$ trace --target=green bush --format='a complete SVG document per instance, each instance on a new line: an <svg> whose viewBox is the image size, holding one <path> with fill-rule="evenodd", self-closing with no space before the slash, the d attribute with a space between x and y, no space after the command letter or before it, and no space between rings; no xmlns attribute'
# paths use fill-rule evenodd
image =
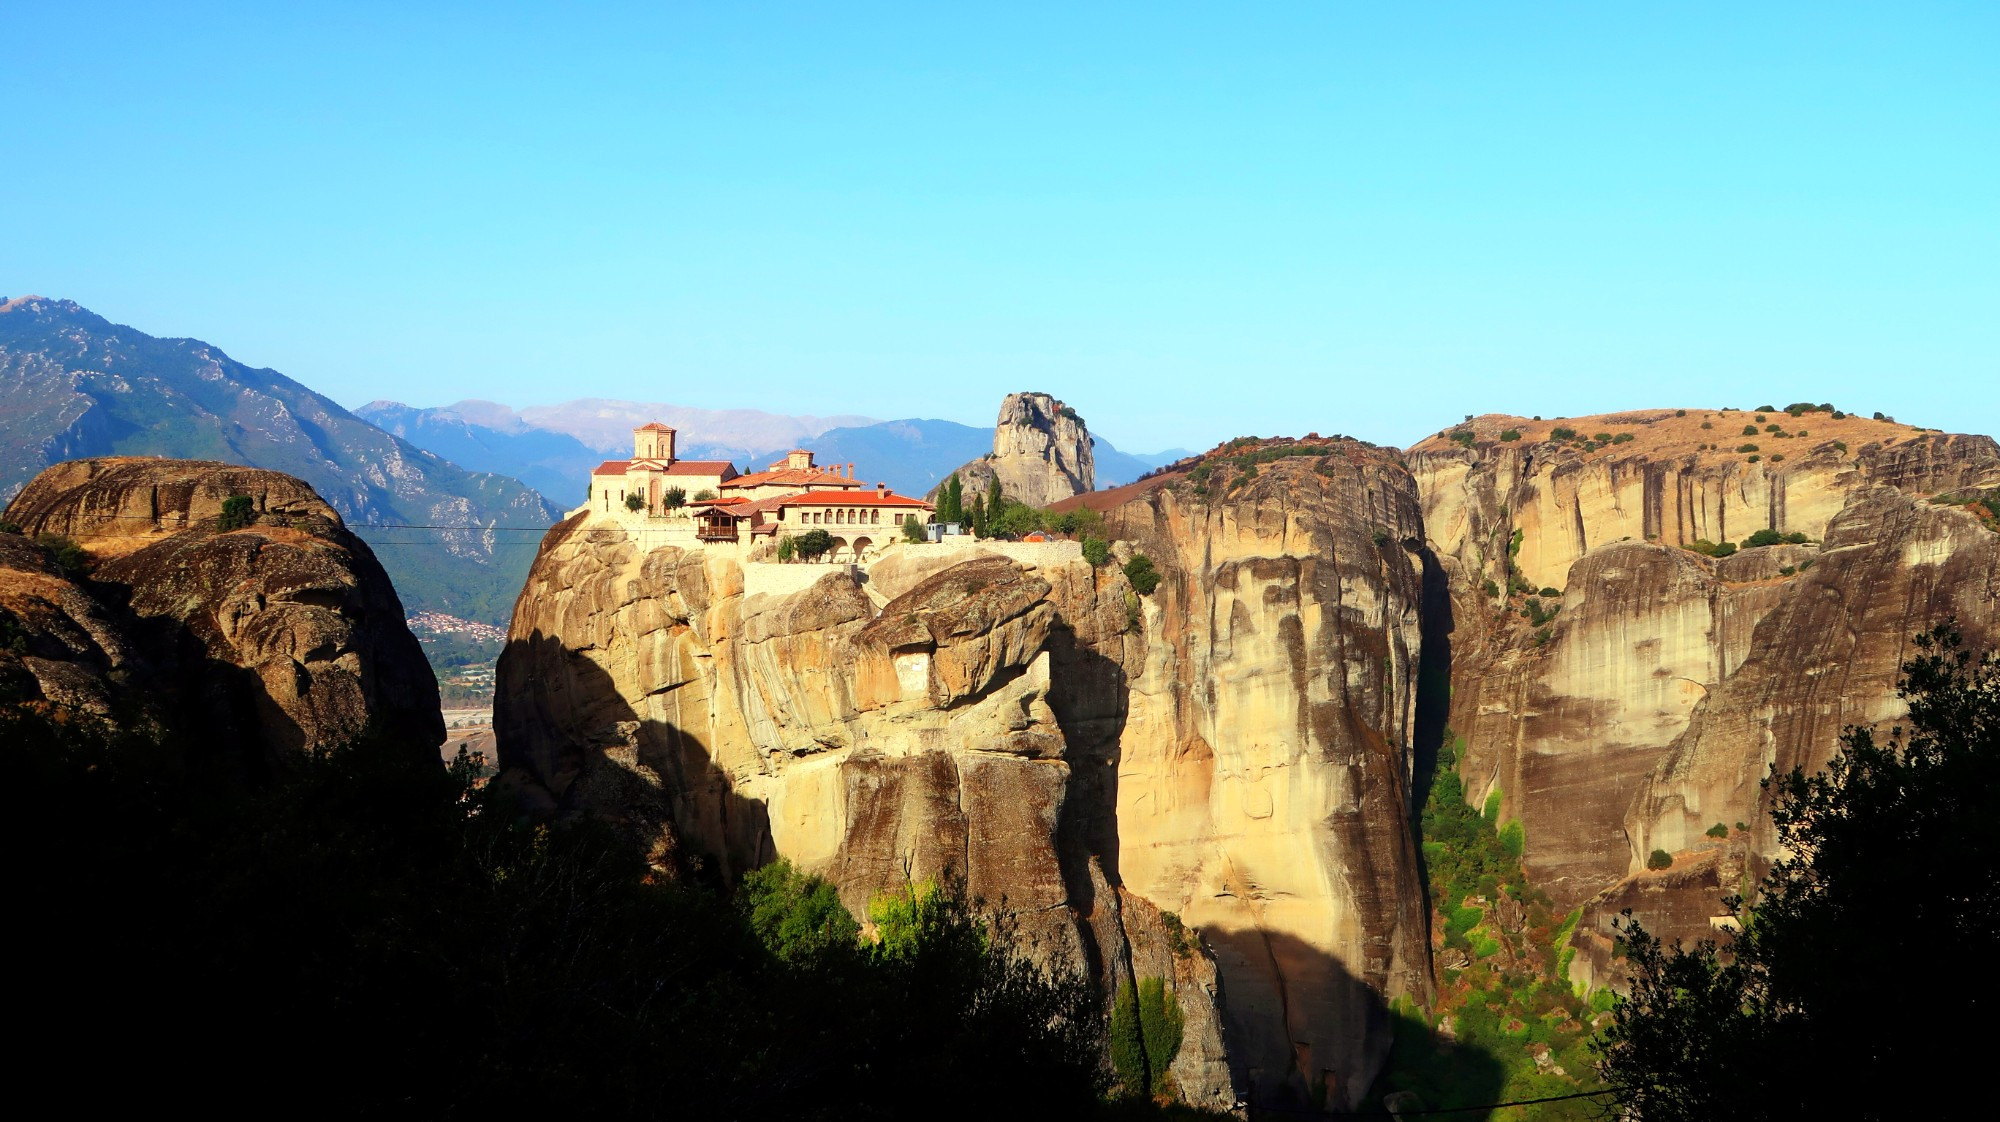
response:
<svg viewBox="0 0 2000 1122"><path fill-rule="evenodd" d="M831 551L835 546L835 540L829 532L821 528L815 528L799 535L794 539L797 556L808 561L815 560Z"/></svg>
<svg viewBox="0 0 2000 1122"><path fill-rule="evenodd" d="M1751 453L1759 451L1759 446L1754 443L1745 443L1738 446L1735 450L1740 453Z"/></svg>
<svg viewBox="0 0 2000 1122"><path fill-rule="evenodd" d="M1713 428L1712 422L1708 421L1703 421L1700 425L1700 429L1709 430Z"/></svg>
<svg viewBox="0 0 2000 1122"><path fill-rule="evenodd" d="M1673 865L1673 856L1663 849L1655 849L1648 858L1646 864L1648 869L1655 870L1665 870Z"/></svg>
<svg viewBox="0 0 2000 1122"><path fill-rule="evenodd" d="M927 527L921 519L916 517L912 517L905 520L902 524L902 533L904 541L912 543L922 543L927 541Z"/></svg>
<svg viewBox="0 0 2000 1122"><path fill-rule="evenodd" d="M840 901L833 886L820 878L799 872L783 858L747 874L737 892L738 907L764 945L780 958L790 962L809 962L828 955L854 951L861 928Z"/></svg>
<svg viewBox="0 0 2000 1122"><path fill-rule="evenodd" d="M1551 439L1559 441L1566 441L1575 439L1578 435L1575 429L1564 426L1557 426L1551 430Z"/></svg>
<svg viewBox="0 0 2000 1122"><path fill-rule="evenodd" d="M1107 563L1110 557L1109 543L1103 539L1095 537L1086 537L1083 541L1081 547L1083 559L1093 567L1101 567Z"/></svg>
<svg viewBox="0 0 2000 1122"><path fill-rule="evenodd" d="M1525 849L1525 833L1523 824L1518 819L1507 822L1498 832L1498 837L1502 847L1511 857L1518 859L1522 857Z"/></svg>
<svg viewBox="0 0 2000 1122"><path fill-rule="evenodd" d="M1120 987L1112 1012L1110 1030L1113 1067L1127 1094L1136 1097L1165 1094L1170 1067L1183 1042L1184 1017L1176 996L1166 989L1163 977L1141 977L1136 988L1129 982Z"/></svg>
<svg viewBox="0 0 2000 1122"><path fill-rule="evenodd" d="M1760 414L1765 414L1777 411L1772 405L1759 406L1755 411ZM1765 419L1761 415L1757 418L1760 422Z"/></svg>
<svg viewBox="0 0 2000 1122"><path fill-rule="evenodd" d="M1674 412L1676 417L1685 417L1688 412L1684 409L1678 409Z"/></svg>
<svg viewBox="0 0 2000 1122"><path fill-rule="evenodd" d="M1560 597L1561 591L1553 587L1543 587L1540 591L1540 595L1544 597Z"/></svg>
<svg viewBox="0 0 2000 1122"><path fill-rule="evenodd" d="M781 563L789 563L795 559L797 552L797 544L794 538L788 535L780 538L777 545L776 558Z"/></svg>
<svg viewBox="0 0 2000 1122"><path fill-rule="evenodd" d="M1725 838L1729 836L1729 828L1725 823L1718 822L1709 827L1704 836L1715 838Z"/></svg>
<svg viewBox="0 0 2000 1122"><path fill-rule="evenodd" d="M88 550L72 539L64 536L52 534L43 534L37 537L37 544L49 554L52 563L59 573L72 580L86 578L94 568L95 560Z"/></svg>
<svg viewBox="0 0 2000 1122"><path fill-rule="evenodd" d="M0 519L0 533L19 535L23 533L23 527L19 524L2 519Z"/></svg>
<svg viewBox="0 0 2000 1122"><path fill-rule="evenodd" d="M1493 579L1489 578L1483 582L1482 588L1486 595L1490 599L1499 599L1501 590L1499 586Z"/></svg>
<svg viewBox="0 0 2000 1122"><path fill-rule="evenodd" d="M1467 448L1473 447L1476 439L1474 433L1469 430L1457 430L1449 433L1449 439Z"/></svg>
<svg viewBox="0 0 2000 1122"><path fill-rule="evenodd" d="M717 496L714 490L705 488L695 493L692 497L692 501L697 502L709 502L715 500Z"/></svg>
<svg viewBox="0 0 2000 1122"><path fill-rule="evenodd" d="M643 499L637 492L627 494L624 503L628 510L636 512L642 508L645 504Z"/></svg>
<svg viewBox="0 0 2000 1122"><path fill-rule="evenodd" d="M1499 439L1503 442L1514 442L1522 439L1522 435L1517 429L1507 429L1501 433Z"/></svg>
<svg viewBox="0 0 2000 1122"><path fill-rule="evenodd" d="M1755 424L1744 425L1741 435L1748 436L1757 436L1760 430Z"/></svg>
<svg viewBox="0 0 2000 1122"><path fill-rule="evenodd" d="M1782 462L1785 458L1784 454L1774 454L1770 459L1772 463Z"/></svg>
<svg viewBox="0 0 2000 1122"><path fill-rule="evenodd" d="M1765 528L1752 533L1742 544L1743 548L1760 548L1784 543L1787 539L1784 535L1772 528Z"/></svg>
<svg viewBox="0 0 2000 1122"><path fill-rule="evenodd" d="M1154 565L1145 554L1135 554L1125 565L1123 569L1125 576L1135 592L1142 596L1151 594L1160 582L1160 575Z"/></svg>
<svg viewBox="0 0 2000 1122"><path fill-rule="evenodd" d="M1630 442L1635 439L1634 435L1628 432L1622 432L1613 437L1612 444L1620 444Z"/></svg>
<svg viewBox="0 0 2000 1122"><path fill-rule="evenodd" d="M252 497L245 495L232 495L224 500L218 520L218 531L227 532L253 525L257 517Z"/></svg>
<svg viewBox="0 0 2000 1122"><path fill-rule="evenodd" d="M1503 802L1503 795L1500 789L1496 788L1489 793L1484 802L1482 810L1482 817L1488 826L1494 826L1498 821Z"/></svg>
<svg viewBox="0 0 2000 1122"><path fill-rule="evenodd" d="M1752 463L1760 462L1762 458L1760 454L1752 454L1747 458L1747 462Z"/></svg>
<svg viewBox="0 0 2000 1122"><path fill-rule="evenodd" d="M687 501L687 493L683 487L669 487L662 495L662 507L668 510L675 510L684 507Z"/></svg>

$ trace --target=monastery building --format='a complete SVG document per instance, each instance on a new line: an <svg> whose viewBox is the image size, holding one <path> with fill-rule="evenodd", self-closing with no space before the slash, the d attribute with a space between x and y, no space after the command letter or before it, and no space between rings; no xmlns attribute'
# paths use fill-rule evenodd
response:
<svg viewBox="0 0 2000 1122"><path fill-rule="evenodd" d="M656 422L634 429L634 454L630 460L604 462L591 472L589 513L615 520L640 537L642 548L671 544L689 548L735 548L757 557L779 538L823 528L835 541L831 560L859 561L902 537L906 520L928 525L935 507L919 498L897 494L882 483L865 485L855 477L854 464L819 466L809 450L796 449L763 471L740 475L728 461L680 460L675 457L676 429Z"/></svg>

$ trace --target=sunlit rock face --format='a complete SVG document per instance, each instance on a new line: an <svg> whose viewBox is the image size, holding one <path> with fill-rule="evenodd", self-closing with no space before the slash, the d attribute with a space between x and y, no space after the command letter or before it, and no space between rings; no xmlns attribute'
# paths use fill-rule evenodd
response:
<svg viewBox="0 0 2000 1122"><path fill-rule="evenodd" d="M1114 787L1115 822L1098 827L1126 887L1197 925L1218 950L1233 1048L1261 1102L1356 1103L1387 1055L1385 999L1430 996L1426 917L1408 812L1423 590L1422 533L1414 482L1386 453L1349 442L1323 442L1308 455L1268 462L1243 482L1233 467L1212 468L1202 483L1173 477L1107 513L1114 531L1153 559L1165 576L1141 605L1143 650L1126 659L1127 700L1122 727L1091 726L1092 778Z"/></svg>
<svg viewBox="0 0 2000 1122"><path fill-rule="evenodd" d="M1765 422L1810 430L1810 439L1743 436L1744 413L1661 411L1557 422L1485 417L1459 428L1474 439L1431 438L1410 452L1432 542L1450 573L1455 624L1451 724L1464 741L1463 770L1472 799L1500 792L1504 817L1524 824L1528 872L1563 908L1586 907L1575 970L1580 981L1603 981L1610 959L1609 919L1625 906L1670 937L1706 937L1724 896L1747 889L1774 851L1760 784L1772 768L1823 767L1846 725L1890 722L1902 711L1893 689L1912 634L1952 616L1981 644L1995 634L1998 536L1975 512L1929 499L2000 485L2000 454L1991 440L1815 412ZM1507 585L1510 548L1514 574L1561 611L1540 627L1491 593ZM1766 528L1814 540L1745 550L1718 560L1680 548L1700 540L1740 542ZM1555 425L1615 436L1591 450L1548 438ZM1667 870L1646 869L1655 849L1673 858Z"/></svg>
<svg viewBox="0 0 2000 1122"><path fill-rule="evenodd" d="M984 495L997 478L1005 497L1040 508L1096 489L1093 443L1084 420L1064 403L1045 393L1014 393L1004 398L996 421L993 453L960 466L956 472L969 502L974 495Z"/></svg>
<svg viewBox="0 0 2000 1122"><path fill-rule="evenodd" d="M289 475L219 463L139 457L109 457L58 463L33 478L9 505L4 518L24 531L0 536L0 604L28 633L21 650L0 653L8 675L26 674L33 696L109 718L145 722L164 714L182 728L190 714L201 714L202 742L217 752L241 753L235 764L260 769L303 752L341 746L372 725L391 736L433 746L444 738L435 680L388 578L365 543L345 529L338 514L307 485ZM57 534L89 549L95 563L87 582L56 570L30 539ZM223 532L217 518L231 496L250 500L246 525Z"/></svg>
<svg viewBox="0 0 2000 1122"><path fill-rule="evenodd" d="M1164 576L1151 595L1137 596L1117 564L1019 563L1004 556L900 546L858 578L841 569L789 596L748 595L736 562L664 550L644 556L574 520L551 531L514 619L495 715L510 782L550 807L589 811L626 824L664 867L715 862L729 875L781 854L832 880L857 913L881 890L951 870L1006 911L1039 954L1086 968L1110 986L1135 975L1173 978L1191 1025L1174 1077L1189 1100L1227 1106L1246 1085L1301 1101L1355 1103L1387 1054L1385 998L1430 993L1423 902L1407 815L1423 578L1416 488L1388 453L1330 441L1322 454L1271 465L1254 483L1203 498L1182 478L1164 478L1109 512L1122 552L1146 551ZM1213 955L1174 956L1165 911L1196 927Z"/></svg>

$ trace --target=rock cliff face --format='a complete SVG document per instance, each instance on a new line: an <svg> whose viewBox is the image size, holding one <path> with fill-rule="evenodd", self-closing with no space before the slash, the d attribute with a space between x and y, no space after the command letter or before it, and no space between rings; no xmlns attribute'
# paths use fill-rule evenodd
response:
<svg viewBox="0 0 2000 1122"><path fill-rule="evenodd" d="M509 781L552 806L623 821L661 864L716 862L730 875L781 854L829 878L854 910L905 878L958 870L973 893L1002 904L1042 956L1084 967L1110 986L1132 975L1173 978L1190 1022L1173 1076L1189 1101L1226 1108L1246 1083L1266 1102L1281 1097L1355 1103L1387 1053L1385 997L1429 994L1425 920L1407 811L1423 580L1418 499L1410 477L1378 450L1332 443L1224 497L1162 478L1107 512L1121 538L1152 555L1165 577L1151 596L1136 596L1117 566L929 546L900 546L859 579L840 569L793 595L749 594L735 561L664 550L643 556L580 516L552 529L519 604L502 668L496 724ZM1213 954L1175 954L1165 910L1196 926Z"/></svg>
<svg viewBox="0 0 2000 1122"><path fill-rule="evenodd" d="M1421 517L1413 481L1388 454L1348 442L1325 442L1308 455L1268 463L1248 482L1195 486L1187 477L1170 477L1106 512L1114 533L1146 553L1164 574L1158 589L1143 601L1144 660L1129 668L1124 726L1072 737L1072 753L1103 761L1091 774L1114 787L1115 820L1098 823L1099 848L1115 852L1117 874L1128 889L1187 918L1215 946L1225 985L1232 1048L1262 1103L1281 1101L1287 1091L1315 1104L1356 1106L1388 1053L1385 1000L1431 997L1427 918L1408 812L1419 659L1423 656Z"/></svg>
<svg viewBox="0 0 2000 1122"><path fill-rule="evenodd" d="M1062 402L1042 393L1014 393L1004 398L994 432L993 452L956 469L967 499L985 492L997 478L1005 496L1032 506L1046 506L1096 488L1092 439L1082 418Z"/></svg>
<svg viewBox="0 0 2000 1122"><path fill-rule="evenodd" d="M279 473L194 461L110 458L59 463L32 479L7 509L5 519L22 527L24 535L0 535L0 603L23 634L19 649L0 654L17 683L48 701L104 715L143 721L161 706L199 713L214 741L258 745L269 757L342 743L373 720L389 732L439 742L444 738L435 682L388 579L366 545L343 528L338 515L302 482ZM42 534L62 535L86 547L96 561L88 580L61 572L31 539ZM215 528L224 500L235 494L252 498L255 522L228 533Z"/></svg>
<svg viewBox="0 0 2000 1122"><path fill-rule="evenodd" d="M1499 790L1505 816L1523 822L1529 872L1563 907L1586 906L1575 975L1598 981L1609 957L1608 920L1626 905L1670 938L1706 935L1722 896L1745 889L1772 849L1759 783L1772 767L1823 766L1845 725L1887 722L1901 712L1892 691L1912 633L1955 615L1976 643L2000 637L2000 536L1968 509L1928 502L1931 495L2000 485L2000 453L1989 438L1947 435L1819 412L1764 420L1811 434L1778 438L1742 412L1656 411L1561 422L1581 439L1551 440L1556 423L1485 417L1411 450L1429 535L1454 580L1453 726L1466 742L1463 771L1475 799ZM1813 539L1711 559L1680 546L1741 539L1766 528ZM1558 612L1545 627L1522 619L1528 598ZM1674 857L1667 872L1645 868L1654 849Z"/></svg>

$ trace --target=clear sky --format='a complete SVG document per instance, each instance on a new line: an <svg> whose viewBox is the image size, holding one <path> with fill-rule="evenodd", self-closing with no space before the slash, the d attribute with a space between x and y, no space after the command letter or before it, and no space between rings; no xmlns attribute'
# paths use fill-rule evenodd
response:
<svg viewBox="0 0 2000 1122"><path fill-rule="evenodd" d="M1478 411L1563 415L1651 405L1752 406L1809 399L1948 428L2000 433L2000 3L1165 4L104 4L66 0L0 8L0 294L63 296L154 334L198 336L355 405L383 396L425 406L475 395L521 405L588 396L989 423L1003 392L1038 388L1062 395L1117 445L1135 451L1312 430L1401 444Z"/></svg>

